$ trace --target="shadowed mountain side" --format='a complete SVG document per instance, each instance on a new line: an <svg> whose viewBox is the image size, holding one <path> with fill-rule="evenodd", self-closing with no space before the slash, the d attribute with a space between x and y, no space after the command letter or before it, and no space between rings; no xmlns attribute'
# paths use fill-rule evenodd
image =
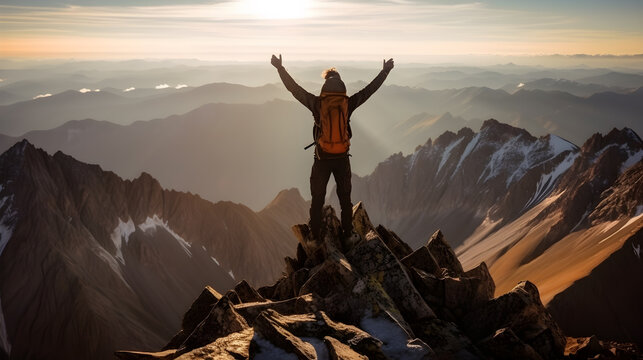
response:
<svg viewBox="0 0 643 360"><path fill-rule="evenodd" d="M70 122L59 128L47 131L29 133L25 137L50 152L61 150L83 161L100 164L103 168L114 171L126 178L133 178L143 171L154 174L164 186L180 190L195 192L208 199L219 200L232 200L260 208L269 202L276 193L285 187L301 186L307 183L307 173L300 170L310 167L312 152L303 152L303 146L311 138L310 131L312 124L302 120L308 115L292 102L272 102L261 105L236 105L214 104L204 106L187 114L154 121L140 122L127 126L89 120Z"/></svg>
<svg viewBox="0 0 643 360"><path fill-rule="evenodd" d="M125 178L134 178L142 172L153 174L164 187L193 192L211 201L228 200L242 203L258 210L270 202L275 194L284 188L297 187L308 196L309 190L309 173L313 158L313 151L302 149L312 141L312 121L306 109L294 102L274 101L260 105L234 104L209 104L183 115L136 123L126 126L92 120L72 121L56 129L30 132L23 137L52 153L60 150L82 161L94 163ZM353 142L352 153L372 159L371 164L387 157L384 149L367 132L356 125L354 132L359 139ZM19 139L0 136L0 150L5 150ZM364 171L365 164L355 164L354 169Z"/></svg>
<svg viewBox="0 0 643 360"><path fill-rule="evenodd" d="M643 310L640 305L643 301L643 288L633 284L643 284L643 263L641 259L640 249L643 242L643 227L637 233L622 243L622 247L613 253L599 265L587 276L576 281L568 288L554 297L547 305L552 314L569 336L585 336L592 334L620 341L636 342L639 346L643 346L643 330L640 323L643 318ZM621 307L627 311L618 311Z"/></svg>
<svg viewBox="0 0 643 360"><path fill-rule="evenodd" d="M260 215L245 206L228 202L211 203L195 195L162 189L158 181L145 173L133 180L123 180L111 172L103 171L99 166L82 163L60 152L52 156L23 140L0 156L0 302L4 316L0 333L6 329L13 358L51 358L51 349L56 349L56 358L110 359L114 348L136 344L140 347L155 348L179 326L181 312L207 283L221 291L228 290L239 276L258 286L270 282L280 275L283 256L292 255L296 241L280 213L302 220L307 214L296 214L307 205L295 189L282 194Z"/></svg>

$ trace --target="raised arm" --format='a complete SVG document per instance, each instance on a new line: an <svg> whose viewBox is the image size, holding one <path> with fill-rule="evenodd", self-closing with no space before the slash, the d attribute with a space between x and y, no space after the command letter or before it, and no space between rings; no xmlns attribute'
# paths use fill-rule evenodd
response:
<svg viewBox="0 0 643 360"><path fill-rule="evenodd" d="M376 92L385 80L391 70L395 66L392 58L387 61L383 59L383 67L379 74L365 88L351 96L349 99L349 112L351 112L364 103L372 94Z"/></svg>
<svg viewBox="0 0 643 360"><path fill-rule="evenodd" d="M282 58L281 53L278 58L273 54L271 59L271 63L278 71L280 77L287 90L291 92L294 97L311 111L313 111L315 104L316 96L308 92L296 83L294 79L290 76L283 66L282 63Z"/></svg>

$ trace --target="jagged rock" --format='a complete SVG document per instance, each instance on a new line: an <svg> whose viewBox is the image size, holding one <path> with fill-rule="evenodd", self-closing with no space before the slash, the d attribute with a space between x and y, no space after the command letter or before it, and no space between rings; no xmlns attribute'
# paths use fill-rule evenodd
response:
<svg viewBox="0 0 643 360"><path fill-rule="evenodd" d="M236 312L230 300L224 296L216 303L208 315L195 329L188 337L182 345L181 349L191 350L205 345L214 341L219 338L235 332L241 331L249 327L244 318Z"/></svg>
<svg viewBox="0 0 643 360"><path fill-rule="evenodd" d="M479 342L478 346L487 354L498 360L512 360L516 359L533 360L542 360L541 356L530 346L526 344L509 328L503 328L499 330L492 336Z"/></svg>
<svg viewBox="0 0 643 360"><path fill-rule="evenodd" d="M212 308L223 296L210 286L206 286L202 292L192 304L190 308L184 315L182 322L182 328L170 341L162 350L175 349L179 347L192 332L196 327L210 312Z"/></svg>
<svg viewBox="0 0 643 360"><path fill-rule="evenodd" d="M365 210L363 205L361 201L352 207L352 219L353 230L359 235L361 239L365 239L368 232L376 230L371 222L368 215ZM356 244L345 244L345 251L351 250L349 249Z"/></svg>
<svg viewBox="0 0 643 360"><path fill-rule="evenodd" d="M230 290L224 294L223 297L227 298L232 304L238 304L242 303L242 302L239 296L236 292L235 290Z"/></svg>
<svg viewBox="0 0 643 360"><path fill-rule="evenodd" d="M414 328L417 336L428 344L435 353L439 359L477 359L480 357L477 350L474 346L469 338L463 333L458 328L454 323L437 318L423 321Z"/></svg>
<svg viewBox="0 0 643 360"><path fill-rule="evenodd" d="M323 264L315 269L310 270L311 274L308 279L301 287L299 294L313 293L319 296L324 297L328 295L332 292L342 292L346 289L351 289L358 279L353 272L352 267L341 253L337 253L336 257L332 257L325 260Z"/></svg>
<svg viewBox="0 0 643 360"><path fill-rule="evenodd" d="M255 302L261 302L266 301L261 295L244 280L243 280L237 284L234 289L235 292L238 296L242 303Z"/></svg>
<svg viewBox="0 0 643 360"><path fill-rule="evenodd" d="M476 278L481 280L476 293L481 298L488 300L492 299L494 297L495 289L495 283L491 275L485 262L482 262L476 267L464 273L464 277Z"/></svg>
<svg viewBox="0 0 643 360"><path fill-rule="evenodd" d="M346 255L350 263L354 265L359 271L363 275L377 280L392 299L402 314L406 319L422 320L428 318L434 318L435 315L431 308L425 303L400 263L384 243L375 231L371 231L366 236L366 241L359 244L350 251Z"/></svg>
<svg viewBox="0 0 643 360"><path fill-rule="evenodd" d="M452 276L459 276L464 272L461 264L452 249L444 239L444 237L441 231L437 230L428 241L426 246L442 268L446 268Z"/></svg>
<svg viewBox="0 0 643 360"><path fill-rule="evenodd" d="M186 338L171 356L179 356L183 359L244 359L263 354L264 350L295 354L299 359L315 359L321 356L339 359L511 359L515 358L541 360L562 358L566 339L541 302L538 290L531 282L521 282L510 292L494 299L495 284L485 263L465 272L440 232L436 232L426 246L413 252L393 233L382 227L369 231L355 244L340 243L341 226L333 211L326 209L320 241L311 241L307 225L299 225L300 239L297 258L287 260L287 273L273 285L256 291L243 281L223 296L205 290L186 314L182 337ZM606 358L618 352L623 359L637 352L615 345L606 345L596 356ZM592 349L597 341L591 339L574 350L581 355L570 354L568 358L575 359L585 356L584 349ZM358 206L356 213L363 230L368 228L366 211ZM220 298L201 322L196 323L216 296ZM188 325L197 326L187 336ZM123 352L118 356L135 356L130 352ZM138 356L166 356L153 353Z"/></svg>
<svg viewBox="0 0 643 360"><path fill-rule="evenodd" d="M293 273L298 270L301 266L297 260L287 256L284 259L286 266L285 272L287 276L291 275Z"/></svg>
<svg viewBox="0 0 643 360"><path fill-rule="evenodd" d="M301 315L284 316L272 310L266 310L257 317L255 324L256 331L265 339L286 351L295 353L301 359L316 358L316 353L313 347L299 338L312 337L320 339L330 336L349 346L354 351L367 356L371 359L386 359L381 350L381 342L364 331L354 326L332 321L323 311Z"/></svg>
<svg viewBox="0 0 643 360"><path fill-rule="evenodd" d="M117 351L114 353L116 357L122 360L170 360L175 358L176 349L172 349L163 351L159 352L149 352L127 351Z"/></svg>
<svg viewBox="0 0 643 360"><path fill-rule="evenodd" d="M400 260L402 263L409 268L412 267L419 269L431 274L437 274L440 270L440 266L435 259L426 246L422 246L412 253Z"/></svg>
<svg viewBox="0 0 643 360"><path fill-rule="evenodd" d="M361 355L353 350L348 346L342 343L336 339L329 336L324 337L324 342L329 352L329 356L331 360L368 360L368 357Z"/></svg>
<svg viewBox="0 0 643 360"><path fill-rule="evenodd" d="M310 270L311 269L306 268L302 268L297 271L290 276L292 283L293 291L295 294L299 294L300 290L303 285L307 280L309 278Z"/></svg>
<svg viewBox="0 0 643 360"><path fill-rule="evenodd" d="M567 338L565 353L572 356L577 359L587 359L592 358L605 350L598 339L594 335L589 337L581 338Z"/></svg>
<svg viewBox="0 0 643 360"><path fill-rule="evenodd" d="M213 342L205 346L195 349L176 358L176 360L193 360L210 359L225 360L250 359L250 344L255 332L251 327L238 332L232 333L224 337L219 338Z"/></svg>
<svg viewBox="0 0 643 360"><path fill-rule="evenodd" d="M565 338L561 331L541 302L537 287L531 282L523 281L506 294L492 300L465 316L463 320L466 331L473 340L479 341L494 334L499 328L510 327L517 336L524 342L528 344L544 359L556 359L562 357L566 342Z"/></svg>
<svg viewBox="0 0 643 360"><path fill-rule="evenodd" d="M284 315L301 314L317 311L312 295L307 294L301 296L280 301L270 302L246 303L233 306L235 309L247 322L251 326L253 325L254 321L261 312L270 309Z"/></svg>
<svg viewBox="0 0 643 360"><path fill-rule="evenodd" d="M274 288L273 294L271 299L276 300L285 300L294 296L296 296L293 289L292 284L293 286L291 279L287 277L282 277L275 283Z"/></svg>
<svg viewBox="0 0 643 360"><path fill-rule="evenodd" d="M400 239L396 233L387 229L381 225L377 226L376 231L387 246L393 253L398 259L402 259L412 253L410 246Z"/></svg>
<svg viewBox="0 0 643 360"><path fill-rule="evenodd" d="M285 318L273 310L268 310L261 313L255 322L255 329L260 335L274 345L283 349L288 352L294 353L299 359L306 359L317 360L316 351L312 345L302 340L286 329L287 325L283 320ZM299 318L290 317L295 321L300 321L300 318L305 318L309 315L300 315Z"/></svg>

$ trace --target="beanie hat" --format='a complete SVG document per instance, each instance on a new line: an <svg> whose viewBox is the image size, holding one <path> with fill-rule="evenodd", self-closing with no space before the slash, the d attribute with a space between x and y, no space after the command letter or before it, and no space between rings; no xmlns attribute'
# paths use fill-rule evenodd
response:
<svg viewBox="0 0 643 360"><path fill-rule="evenodd" d="M345 85L336 69L334 67L324 71L321 76L326 79L326 80L322 87L322 92L341 92L345 93L346 89Z"/></svg>

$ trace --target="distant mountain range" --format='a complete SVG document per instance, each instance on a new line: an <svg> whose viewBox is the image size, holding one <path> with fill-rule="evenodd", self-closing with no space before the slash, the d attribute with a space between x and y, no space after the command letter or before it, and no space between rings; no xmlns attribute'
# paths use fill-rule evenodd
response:
<svg viewBox="0 0 643 360"><path fill-rule="evenodd" d="M606 135L594 134L580 148L554 135L536 138L526 131L488 119L477 134L465 127L457 133L448 132L418 148L410 155L396 154L378 166L371 175L353 178L353 199L361 199L370 210L371 219L396 231L414 248L420 246L429 234L440 228L448 237L465 268L486 262L496 283L497 294L507 292L517 281L529 279L538 285L545 304L551 302L554 314L559 315L564 331L568 325L572 335L593 334L626 341L643 342L643 335L635 319L641 318L641 308L633 305L643 300L642 292L614 284L609 276L621 271L633 283L643 281L640 258L635 251L642 241L643 215L643 141L631 129L613 130ZM583 327L574 319L590 317L593 328ZM579 298L570 294L583 294L584 306L575 306ZM622 267L610 257L627 258ZM597 285L605 289L605 295L595 296ZM592 311L601 309L600 322Z"/></svg>
<svg viewBox="0 0 643 360"><path fill-rule="evenodd" d="M186 114L121 126L89 120L67 122L63 125L46 131L32 131L20 136L0 136L0 150L4 150L23 137L51 152L61 150L86 162L96 163L127 178L133 178L143 171L155 174L165 187L193 191L210 200L228 200L241 202L258 210L269 202L275 193L286 186L308 190L308 170L313 152L301 150L311 141L312 117L304 107L292 101L267 101L274 98L291 98L282 88L275 86L255 88L226 84L214 84L149 98L128 98L104 92L81 93L74 91L21 103L0 107L0 128L51 122L50 126L67 120L68 112L75 112L77 116L102 113L105 118L121 122L187 110ZM487 88L433 91L391 85L382 87L369 101L356 111L352 119L353 134L351 152L357 161L353 161L353 171L365 176L390 154L400 151L410 153L429 138L436 138L445 131L456 131L463 127L478 128L484 119L493 117L538 135L552 133L579 145L595 131L607 132L614 127L630 127L636 132L643 132L643 90L623 94L608 92L580 98L566 93L536 90L520 90L512 94ZM218 99L224 102L256 102L256 104L207 104L190 111L194 107ZM256 178L262 179L263 187L252 186ZM355 83L349 86L353 92L364 84ZM281 170L274 171L275 158Z"/></svg>
<svg viewBox="0 0 643 360"><path fill-rule="evenodd" d="M129 182L97 166L82 163L60 152L51 156L24 140L0 155L0 316L0 347L14 358L50 358L54 348L56 358L111 359L114 348L129 345L156 348L179 327L182 311L206 284L224 292L242 278L257 286L273 281L281 274L283 255L293 255L296 240L290 230L292 222L306 220L307 204L295 189L281 192L267 208L257 213L242 205L227 202L211 203L193 194L165 190L147 173Z"/></svg>

